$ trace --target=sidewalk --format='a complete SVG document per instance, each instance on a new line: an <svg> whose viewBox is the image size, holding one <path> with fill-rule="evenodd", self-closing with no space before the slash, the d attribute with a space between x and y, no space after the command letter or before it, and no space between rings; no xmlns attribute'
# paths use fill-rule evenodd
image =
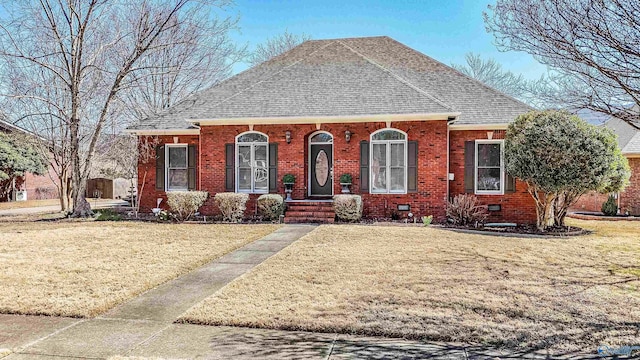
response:
<svg viewBox="0 0 640 360"><path fill-rule="evenodd" d="M185 311L314 229L311 225L289 225L180 277L154 288L94 319L87 319L10 315L0 315L0 358L6 360L33 359L37 360L54 359L169 359L407 359L512 359L518 358L543 359L548 357L543 353L506 353L494 349L455 344L433 343L326 333L317 333L216 326L204 326L172 323ZM596 355L567 354L566 359L600 358ZM12 353L3 358L3 349L10 349Z"/></svg>

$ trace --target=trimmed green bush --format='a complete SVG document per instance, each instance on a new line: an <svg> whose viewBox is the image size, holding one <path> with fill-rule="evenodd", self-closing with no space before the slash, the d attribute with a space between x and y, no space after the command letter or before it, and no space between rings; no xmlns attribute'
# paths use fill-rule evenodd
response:
<svg viewBox="0 0 640 360"><path fill-rule="evenodd" d="M257 206L258 214L265 220L277 220L284 212L284 200L282 196L277 194L264 194L259 197L257 201Z"/></svg>
<svg viewBox="0 0 640 360"><path fill-rule="evenodd" d="M228 192L224 193L217 193L214 197L214 201L221 211L224 221L235 222L241 222L244 217L244 213L246 209L246 204L249 198L249 195L245 193L235 193Z"/></svg>
<svg viewBox="0 0 640 360"><path fill-rule="evenodd" d="M97 215L95 219L95 221L120 221L123 219L121 215L113 210L109 209L102 209L104 210L99 210L97 211Z"/></svg>
<svg viewBox="0 0 640 360"><path fill-rule="evenodd" d="M191 219L194 215L204 203L208 197L208 193L203 191L172 191L167 193L167 203L177 221L185 221Z"/></svg>
<svg viewBox="0 0 640 360"><path fill-rule="evenodd" d="M343 221L359 221L362 217L362 212L363 208L362 203L362 199L360 195L335 195L333 205L335 213L338 218Z"/></svg>
<svg viewBox="0 0 640 360"><path fill-rule="evenodd" d="M352 175L348 173L347 173L340 175L340 183L343 184L351 184L352 182Z"/></svg>
<svg viewBox="0 0 640 360"><path fill-rule="evenodd" d="M283 176L283 183L294 183L295 181L295 176L291 174L287 174Z"/></svg>
<svg viewBox="0 0 640 360"><path fill-rule="evenodd" d="M609 195L608 199L603 204L601 209L604 215L609 216L613 216L617 215L618 209L616 198L612 195Z"/></svg>

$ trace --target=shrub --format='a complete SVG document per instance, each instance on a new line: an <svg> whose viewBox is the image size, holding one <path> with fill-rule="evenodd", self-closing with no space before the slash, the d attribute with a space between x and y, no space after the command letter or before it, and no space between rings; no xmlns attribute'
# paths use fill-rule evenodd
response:
<svg viewBox="0 0 640 360"><path fill-rule="evenodd" d="M433 215L428 215L430 216L424 216L422 217L422 221L425 227L429 226L432 222L433 218Z"/></svg>
<svg viewBox="0 0 640 360"><path fill-rule="evenodd" d="M122 216L118 213L113 210L109 209L102 209L104 210L99 210L97 211L97 215L95 219L97 221L120 221L122 220Z"/></svg>
<svg viewBox="0 0 640 360"><path fill-rule="evenodd" d="M283 176L283 183L294 183L295 181L295 176L291 174L287 174Z"/></svg>
<svg viewBox="0 0 640 360"><path fill-rule="evenodd" d="M193 216L204 203L208 197L208 193L203 191L176 191L167 193L167 203L177 221L185 221L191 219Z"/></svg>
<svg viewBox="0 0 640 360"><path fill-rule="evenodd" d="M335 195L333 204L335 213L337 217L341 220L346 221L359 221L362 217L362 212L363 208L362 203L362 199L360 195Z"/></svg>
<svg viewBox="0 0 640 360"><path fill-rule="evenodd" d="M345 184L351 184L352 182L352 175L348 173L347 173L340 175L340 183Z"/></svg>
<svg viewBox="0 0 640 360"><path fill-rule="evenodd" d="M235 222L240 222L244 217L244 213L246 209L246 204L249 198L248 194L242 193L232 193L229 192L225 193L218 193L213 197L222 214L224 221Z"/></svg>
<svg viewBox="0 0 640 360"><path fill-rule="evenodd" d="M604 215L609 216L613 216L617 215L618 209L616 198L612 195L609 195L608 199L603 204L601 209Z"/></svg>
<svg viewBox="0 0 640 360"><path fill-rule="evenodd" d="M257 207L259 215L261 215L264 220L274 220L278 219L284 212L284 201L282 196L277 194L264 194L259 197L257 201Z"/></svg>
<svg viewBox="0 0 640 360"><path fill-rule="evenodd" d="M465 226L484 222L488 214L485 208L478 205L478 200L474 195L468 194L459 194L454 197L452 201L448 202L446 208L446 213L447 217L453 224L458 225Z"/></svg>

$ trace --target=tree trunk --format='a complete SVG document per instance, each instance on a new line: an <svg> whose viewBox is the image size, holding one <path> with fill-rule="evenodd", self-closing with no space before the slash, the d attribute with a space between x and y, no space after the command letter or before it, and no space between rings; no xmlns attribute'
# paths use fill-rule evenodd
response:
<svg viewBox="0 0 640 360"><path fill-rule="evenodd" d="M86 181L80 180L73 184L73 217L88 217L93 214L90 203L86 199L85 195L86 189Z"/></svg>
<svg viewBox="0 0 640 360"><path fill-rule="evenodd" d="M536 200L537 224L538 231L543 232L549 227L554 226L554 205L555 195L551 194L552 195L547 194Z"/></svg>
<svg viewBox="0 0 640 360"><path fill-rule="evenodd" d="M70 213L71 206L70 205L71 200L70 196L71 192L70 180L68 174L66 170L64 170L59 173L58 178L59 183L58 190L58 195L62 212L66 214Z"/></svg>

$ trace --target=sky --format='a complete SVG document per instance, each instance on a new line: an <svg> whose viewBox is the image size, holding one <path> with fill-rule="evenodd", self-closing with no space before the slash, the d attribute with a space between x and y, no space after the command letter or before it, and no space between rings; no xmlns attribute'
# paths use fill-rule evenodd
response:
<svg viewBox="0 0 640 360"><path fill-rule="evenodd" d="M465 64L464 55L469 52L479 53L483 58L495 58L506 69L530 79L538 78L546 72L546 67L539 63L528 54L519 52L499 52L494 43L493 35L486 32L482 14L493 1L481 0L336 0L313 1L306 0L236 0L232 13L240 14L239 31L232 33L232 39L240 44L248 44L250 50L260 43L287 30L294 34L306 34L316 39L386 35L446 64ZM235 65L234 72L238 72L247 68L245 63Z"/></svg>

